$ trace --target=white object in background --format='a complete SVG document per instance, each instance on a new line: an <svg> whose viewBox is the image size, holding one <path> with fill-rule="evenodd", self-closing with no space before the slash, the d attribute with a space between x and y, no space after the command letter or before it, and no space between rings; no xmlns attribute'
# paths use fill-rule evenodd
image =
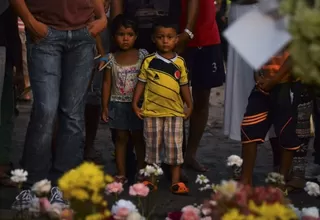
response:
<svg viewBox="0 0 320 220"><path fill-rule="evenodd" d="M285 18L282 18L277 20L266 14L265 14L258 9L254 9L246 14L230 25L228 29L224 33L224 35L230 44L242 57L246 62L256 70L260 69L270 58L281 50L291 40L291 36L286 30L278 27L284 27L281 24Z"/></svg>

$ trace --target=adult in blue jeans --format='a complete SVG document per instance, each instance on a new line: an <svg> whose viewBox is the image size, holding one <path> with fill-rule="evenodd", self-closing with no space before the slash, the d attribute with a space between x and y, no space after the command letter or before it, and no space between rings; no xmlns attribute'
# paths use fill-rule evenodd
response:
<svg viewBox="0 0 320 220"><path fill-rule="evenodd" d="M11 0L12 5L26 26L27 46L27 54L31 84L34 100L31 116L27 131L22 161L22 167L29 172L28 180L24 186L24 190L17 196L16 201L12 207L16 209L30 207L31 200L34 196L29 189L31 185L37 181L48 178L55 186L58 178L65 172L77 166L83 161L84 134L84 113L85 97L92 71L94 59L95 36L106 27L107 19L104 10L103 2L99 0L48 0L44 1L34 0ZM52 161L51 143L54 124L56 116L59 123L57 134L55 157ZM51 191L50 202L65 204L61 193L57 187L53 187Z"/></svg>

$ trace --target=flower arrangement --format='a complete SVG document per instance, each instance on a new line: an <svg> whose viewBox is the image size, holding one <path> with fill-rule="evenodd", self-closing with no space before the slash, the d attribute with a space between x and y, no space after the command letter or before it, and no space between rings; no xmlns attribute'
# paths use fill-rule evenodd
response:
<svg viewBox="0 0 320 220"><path fill-rule="evenodd" d="M297 219L319 219L319 210L315 207L299 209L293 206L284 196L282 191L277 188L273 187L283 183L283 176L277 173L269 173L265 181L270 185L266 187L251 187L247 185L244 185L233 180L227 181L223 180L219 185L213 185L205 175L198 175L196 181L194 181L200 185L199 191L209 190L214 192L209 200L199 207L193 206L184 207L181 211L168 213L167 220L214 220L218 219L225 220L241 220L258 219L262 220L275 219L290 219L294 220ZM309 182L306 186L306 191L312 195L320 195L319 185Z"/></svg>
<svg viewBox="0 0 320 220"><path fill-rule="evenodd" d="M86 219L94 218L99 219L105 219L111 215L111 214L107 207L107 203L104 199L106 185L114 180L112 177L103 173L102 167L98 166L93 163L87 163L87 162L74 169L66 173L59 179L58 184L59 187L63 193L65 199L70 201L70 208L77 211L74 214L74 219L78 219L86 215Z"/></svg>
<svg viewBox="0 0 320 220"><path fill-rule="evenodd" d="M289 25L289 31L293 38L289 48L292 58L294 62L294 73L299 77L306 82L311 83L317 82L315 83L320 84L320 28L319 30L320 22L320 0L282 0L281 2L280 11L282 14L288 16L290 20Z"/></svg>

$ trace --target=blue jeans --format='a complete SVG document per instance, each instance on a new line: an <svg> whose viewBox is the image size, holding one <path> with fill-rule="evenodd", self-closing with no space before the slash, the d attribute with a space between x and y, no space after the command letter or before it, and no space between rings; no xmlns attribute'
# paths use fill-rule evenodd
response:
<svg viewBox="0 0 320 220"><path fill-rule="evenodd" d="M86 28L70 31L61 31L49 28L47 36L36 43L32 42L27 31L27 54L31 87L32 88L34 101L26 136L22 162L23 168L29 172L27 187L38 181L48 177L54 185L59 177L67 171L79 165L83 160L84 134L84 115L85 97L92 71L94 59L94 54L95 40L90 34ZM56 117L58 121L58 129L56 143L56 148L54 160L52 158L51 144L55 120Z"/></svg>

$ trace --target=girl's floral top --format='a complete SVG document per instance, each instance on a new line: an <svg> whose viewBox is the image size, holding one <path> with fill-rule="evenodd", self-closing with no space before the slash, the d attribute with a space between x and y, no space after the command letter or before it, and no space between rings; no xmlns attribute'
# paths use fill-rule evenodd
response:
<svg viewBox="0 0 320 220"><path fill-rule="evenodd" d="M139 58L136 64L125 66L123 66L117 63L113 54L110 54L110 63L108 67L108 68L112 69L112 81L111 96L110 101L121 102L132 102L133 93L136 85L137 83L137 76L140 70L141 64L144 59L148 54L148 52L144 49L139 49Z"/></svg>

